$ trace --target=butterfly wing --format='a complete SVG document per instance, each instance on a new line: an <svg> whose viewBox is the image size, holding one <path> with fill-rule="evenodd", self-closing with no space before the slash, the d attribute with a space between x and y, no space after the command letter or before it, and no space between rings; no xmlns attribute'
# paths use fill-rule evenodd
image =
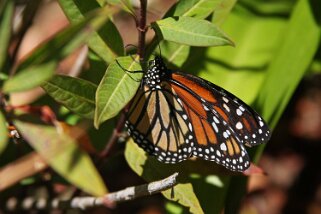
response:
<svg viewBox="0 0 321 214"><path fill-rule="evenodd" d="M182 85L186 91L193 94L197 97L202 100L202 103L205 109L209 109L214 115L213 120L218 120L230 127L229 131L235 133L240 142L248 146L253 146L267 142L270 138L271 134L267 125L261 117L254 110L241 100L229 92L218 86L201 78L191 75L178 73L174 73L173 78L176 82L176 84ZM220 134L224 135L224 132Z"/></svg>
<svg viewBox="0 0 321 214"><path fill-rule="evenodd" d="M214 161L233 171L243 171L248 168L250 164L248 155L243 145L240 141L239 137L227 123L222 118L228 119L227 115L220 116L219 114L215 114L208 106L208 103L212 102L216 102L217 98L206 88L196 82L186 80L182 81L185 76L175 73L174 73L169 81L172 88L183 107L188 114L188 118L192 125L193 131L196 137L193 147L193 155L207 160Z"/></svg>
<svg viewBox="0 0 321 214"><path fill-rule="evenodd" d="M249 167L250 163L249 157L244 147L244 144L250 146L266 142L270 138L270 133L263 119L253 110L243 102L230 93L219 87L205 80L194 76L181 73L172 73L167 70L161 59L155 59L151 64L144 81L135 98L128 113L128 120L126 123L129 132L137 144L150 154L156 156L159 161L167 163L176 163L185 160L192 156L196 156L207 160L214 161L233 171L243 171ZM158 79L161 75L166 76L163 80Z"/></svg>
<svg viewBox="0 0 321 214"><path fill-rule="evenodd" d="M159 161L166 163L176 163L188 159L191 155L192 151L191 142L195 137L193 133L185 111L175 97L169 87L165 88L162 90L152 90L145 86L144 88L140 89L135 97L128 114L128 118L126 125L130 134L138 145L151 155L156 156Z"/></svg>

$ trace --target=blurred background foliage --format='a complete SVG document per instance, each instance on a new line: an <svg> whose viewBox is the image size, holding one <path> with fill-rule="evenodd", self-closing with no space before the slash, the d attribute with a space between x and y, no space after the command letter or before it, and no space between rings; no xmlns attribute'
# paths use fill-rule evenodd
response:
<svg viewBox="0 0 321 214"><path fill-rule="evenodd" d="M76 0L42 1L38 0L22 1L1 0L0 5L0 73L1 87L0 138L0 210L6 214L11 200L20 201L29 196L35 198L68 198L86 193L97 195L165 177L176 171L180 172L179 183L173 190L165 191L162 196L157 195L120 204L116 209L98 208L89 211L93 213L222 213L284 213L321 213L321 176L320 172L321 138L321 52L320 45L321 23L321 3L316 0L237 0L148 0L148 23L170 16L186 16L208 20L220 27L235 43L235 47L192 47L165 41L160 42L161 51L170 68L198 75L232 92L261 113L273 131L273 136L269 144L248 150L254 160L265 172L250 172L248 176L228 172L212 163L201 161L189 161L173 166L164 166L148 156L132 142L120 138L107 157L101 158L119 116L102 123L97 131L93 126L95 107L95 92L108 66L113 64L114 58L136 51L123 48L128 44L137 45L137 32L133 14L138 14L139 2L122 0L107 1L102 0L92 1ZM147 50L149 54L159 52L157 45L159 38L154 37L153 30L149 30L147 36ZM121 92L125 97L118 106L125 105L130 96L126 86ZM126 73L119 70L112 75L120 80L126 78ZM129 62L125 56L125 67L138 66ZM138 88L129 78L124 81ZM11 126L18 128L20 137ZM53 74L64 74L75 78ZM57 129L64 134L57 135ZM118 86L116 81L111 87Z"/></svg>

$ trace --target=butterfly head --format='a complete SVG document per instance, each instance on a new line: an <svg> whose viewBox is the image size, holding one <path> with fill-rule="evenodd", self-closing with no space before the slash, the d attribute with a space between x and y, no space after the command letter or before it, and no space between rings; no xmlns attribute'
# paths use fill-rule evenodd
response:
<svg viewBox="0 0 321 214"><path fill-rule="evenodd" d="M158 88L160 84L162 79L165 75L167 71L167 68L163 60L160 56L156 56L154 59L154 60L149 61L149 64L148 69L145 75L144 76L144 80L145 84L152 88Z"/></svg>

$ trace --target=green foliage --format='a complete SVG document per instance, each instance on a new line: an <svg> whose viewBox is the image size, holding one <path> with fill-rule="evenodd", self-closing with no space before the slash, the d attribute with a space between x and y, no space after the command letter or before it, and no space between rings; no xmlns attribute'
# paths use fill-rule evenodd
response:
<svg viewBox="0 0 321 214"><path fill-rule="evenodd" d="M220 0L181 0L176 4L167 12L165 16L167 17L174 16L184 16L191 17L199 19L203 19L207 18L210 14L214 12L215 10L222 1Z"/></svg>
<svg viewBox="0 0 321 214"><path fill-rule="evenodd" d="M83 152L77 145L76 141L68 135L63 133L57 134L56 128L50 126L34 124L32 123L20 121L15 121L16 126L22 135L43 158L49 163L52 168L66 179L86 192L96 196L101 196L106 194L107 190L100 176L87 153Z"/></svg>
<svg viewBox="0 0 321 214"><path fill-rule="evenodd" d="M282 43L275 54L274 58L267 71L267 76L262 88L261 93L257 102L262 106L262 113L268 120L273 127L275 126L296 88L303 76L308 70L320 44L321 28L320 30L321 14L315 14L313 10L315 5L312 4L308 1L300 0L297 3L292 12L286 28L286 34ZM280 87L275 87L276 84Z"/></svg>
<svg viewBox="0 0 321 214"><path fill-rule="evenodd" d="M46 81L50 79L54 73L56 66L56 62L51 61L51 62L46 63L34 66L32 66L28 67L21 72L20 72L12 78L8 79L4 84L3 89L4 93L19 92L31 89L41 85L42 84Z"/></svg>
<svg viewBox="0 0 321 214"><path fill-rule="evenodd" d="M155 22L151 25L156 31L158 36L165 40L182 44L193 46L214 46L233 45L233 42L222 32L213 24L207 21L194 18L190 17L186 17L171 17L161 20Z"/></svg>
<svg viewBox="0 0 321 214"><path fill-rule="evenodd" d="M188 176L185 170L180 170L181 166L170 166L162 164L153 158L148 158L145 152L138 147L132 140L129 140L126 145L125 156L127 161L130 166L137 174L141 176L145 179L149 181L153 181L153 180L168 176L176 171L180 172L180 177ZM161 193L168 199L175 201L188 208L193 213L204 213L194 192L193 187L190 183L181 183L174 187L174 194L172 194L173 189L167 190Z"/></svg>
<svg viewBox="0 0 321 214"><path fill-rule="evenodd" d="M8 142L8 134L6 121L4 116L2 112L0 110L0 137L1 135L0 142L0 156L2 152L6 147Z"/></svg>
<svg viewBox="0 0 321 214"><path fill-rule="evenodd" d="M14 5L13 1L8 0L4 0L0 5L0 27L1 25L0 32L0 72L2 72L2 69L4 65L5 61L7 57L7 54L6 54L10 39L11 34L12 18L14 10Z"/></svg>
<svg viewBox="0 0 321 214"><path fill-rule="evenodd" d="M85 80L61 75L55 75L48 81L42 85L42 86L50 96L51 96L58 102L62 104L69 109L74 112L86 118L93 119L95 110L95 101L94 99L97 86Z"/></svg>
<svg viewBox="0 0 321 214"><path fill-rule="evenodd" d="M94 121L95 127L98 128L101 123L117 115L122 108L129 102L136 92L140 83L134 80L140 80L142 73L130 73L130 71L142 71L142 69L138 63L130 57L120 57L110 64L96 91L96 108Z"/></svg>
<svg viewBox="0 0 321 214"><path fill-rule="evenodd" d="M316 52L320 45L321 24L320 12L313 8L321 8L320 2L304 0L293 1L285 0L276 1L232 0L179 0L165 14L164 18L150 24L158 35L146 47L146 59L153 58L153 54L159 51L171 67L198 75L230 91L255 108L266 120L272 129L276 125L298 84L314 61ZM8 50L11 33L13 1L5 1L0 8L0 65L2 88L0 95L11 96L12 92L24 91L40 85L56 101L82 118L92 119L93 125L97 128L106 121L114 117L128 105L140 84L145 64L140 65L138 57L124 56L124 47L123 40L113 21L112 16L117 11L114 7L121 8L134 17L133 8L129 0L88 1L59 0L60 5L71 22L70 26L37 48L21 63L16 68L8 62ZM129 139L125 149L125 158L132 170L148 182L161 179L175 172L179 172L179 184L172 189L162 193L170 202L165 206L170 213L188 212L195 213L220 213L224 209L226 213L236 213L245 189L247 178L221 170L215 163L201 161L187 161L174 165L166 165L149 156ZM56 127L17 120L13 121L25 140L66 180L90 194L99 195L105 194L107 190L89 155L79 147L75 139L64 133L57 131ZM79 47L86 43L99 62L108 66L98 86L84 79L57 75L53 75L59 62ZM8 138L6 117L0 112L0 154L7 146ZM264 148L263 146L253 150L252 160L257 161ZM95 131L96 137L94 144L101 143L102 137L97 137L102 130ZM100 68L96 64L91 63L91 73ZM3 72L8 63L11 68ZM97 73L89 74L95 77Z"/></svg>
<svg viewBox="0 0 321 214"><path fill-rule="evenodd" d="M88 44L91 49L106 62L110 63L115 57L124 55L124 47L122 39L118 31L113 22L109 20L105 24L99 31L93 33L92 37L89 39ZM63 9L65 13L72 23L76 22L76 23L88 16L88 12L94 11L101 7L96 1L88 1L80 0L82 1L70 0L60 0L59 2ZM106 14L107 17L113 14Z"/></svg>

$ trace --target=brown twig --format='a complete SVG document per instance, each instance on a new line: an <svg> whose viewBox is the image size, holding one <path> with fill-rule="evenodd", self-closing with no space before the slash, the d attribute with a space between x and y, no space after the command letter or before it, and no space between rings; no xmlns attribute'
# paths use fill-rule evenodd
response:
<svg viewBox="0 0 321 214"><path fill-rule="evenodd" d="M140 197L155 194L160 192L174 187L177 183L177 178L178 174L177 172L164 179L146 184L138 186L129 187L123 190L108 194L102 197L76 197L69 200L60 200L56 199L52 200L42 199L37 199L29 197L23 200L18 202L16 198L12 198L7 201L6 207L9 211L22 210L29 210L32 208L36 208L37 210L50 209L65 209L69 208L80 209L84 210L90 208L100 206L105 206L110 208L114 207L116 203L132 200Z"/></svg>
<svg viewBox="0 0 321 214"><path fill-rule="evenodd" d="M117 141L122 131L124 124L126 120L126 117L124 112L122 112L114 130L113 131L112 135L109 140L104 149L100 154L100 158L102 159L108 157L110 154L114 145ZM125 108L127 108L126 106Z"/></svg>
<svg viewBox="0 0 321 214"><path fill-rule="evenodd" d="M148 0L140 0L140 13L139 22L137 27L138 31L138 54L140 58L141 63L142 62L144 61L145 49L145 38L147 29L146 26L147 1Z"/></svg>

